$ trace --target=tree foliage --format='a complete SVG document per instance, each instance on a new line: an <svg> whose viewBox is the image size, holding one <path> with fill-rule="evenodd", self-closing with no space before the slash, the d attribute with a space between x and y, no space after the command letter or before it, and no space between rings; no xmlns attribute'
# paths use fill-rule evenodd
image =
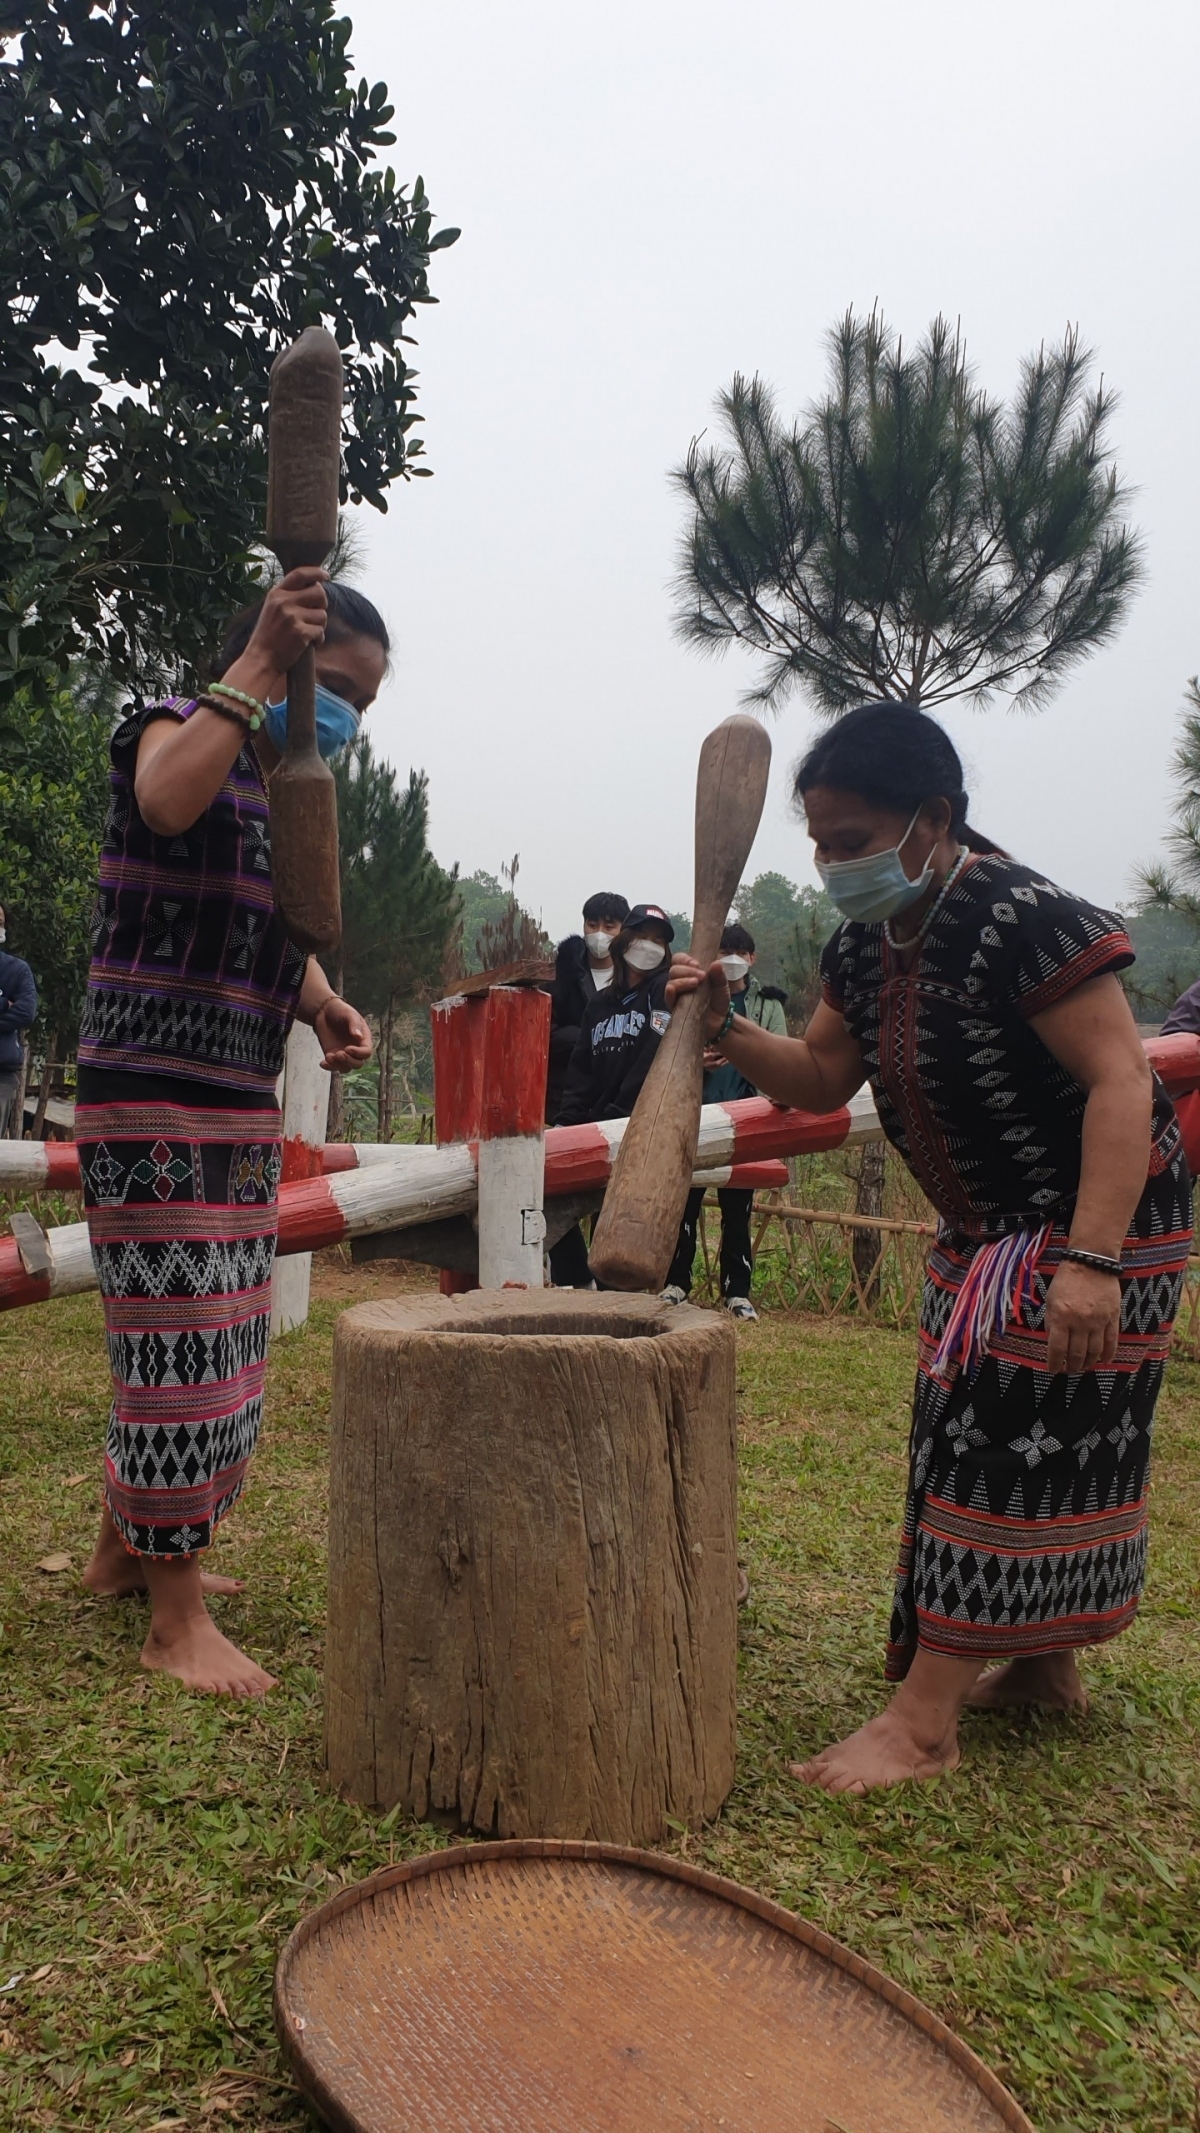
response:
<svg viewBox="0 0 1200 2133"><path fill-rule="evenodd" d="M440 980L447 949L458 917L457 870L444 871L428 849L428 781L425 772L411 771L406 787L398 787L395 770L375 758L369 738L363 734L333 764L338 796L343 926L342 979L359 1009L381 1017L408 999L427 994Z"/></svg>
<svg viewBox="0 0 1200 2133"><path fill-rule="evenodd" d="M738 889L731 915L748 929L756 943L755 975L761 983L782 987L786 991L788 1020L802 1029L820 997L819 962L822 948L840 924L840 914L823 890L811 886L799 887L777 871L768 871Z"/></svg>
<svg viewBox="0 0 1200 2133"><path fill-rule="evenodd" d="M1200 927L1184 913L1151 902L1125 915L1125 924L1136 955L1136 963L1120 977L1139 1021L1157 1026L1180 995L1200 976Z"/></svg>
<svg viewBox="0 0 1200 2133"><path fill-rule="evenodd" d="M515 855L511 866L501 865L502 881L481 868L459 882L461 909L459 960L464 974L498 968L513 961L549 957L554 949L538 919L517 901L514 882L519 871L519 855Z"/></svg>
<svg viewBox="0 0 1200 2133"><path fill-rule="evenodd" d="M395 771L375 758L369 738L363 734L333 764L338 796L343 931L340 969L332 974L336 985L378 1023L380 1042L375 1076L378 1138L390 1139L398 1058L398 1029L410 1053L419 1032L412 1006L438 990L457 930L459 911L457 871L444 872L428 849L428 783L425 773L413 771L405 788L398 787Z"/></svg>
<svg viewBox="0 0 1200 2133"><path fill-rule="evenodd" d="M1165 840L1170 858L1139 869L1137 879L1143 903L1187 918L1200 932L1200 676L1193 676L1187 683L1178 739L1171 760L1171 777L1175 795L1171 810L1171 824Z"/></svg>
<svg viewBox="0 0 1200 2133"><path fill-rule="evenodd" d="M481 971L500 970L516 962L548 959L553 953L553 946L540 923L518 901L515 885L519 869L519 854L514 854L511 864L502 864L501 872L507 887L501 908L497 916L485 920L478 934L475 951Z"/></svg>
<svg viewBox="0 0 1200 2133"><path fill-rule="evenodd" d="M1157 1015L1194 981L1200 954L1200 676L1193 676L1187 683L1177 742L1171 760L1171 778L1174 789L1170 826L1165 839L1169 858L1137 869L1136 880L1140 909L1130 924L1139 960L1126 984L1140 1012Z"/></svg>
<svg viewBox="0 0 1200 2133"><path fill-rule="evenodd" d="M90 919L94 905L99 851L107 805L107 759L113 694L106 681L77 674L73 689L58 692L46 702L19 697L4 722L0 744L0 902L6 913L8 949L31 964L39 994L38 1030L73 1047L84 991L91 946Z"/></svg>
<svg viewBox="0 0 1200 2133"><path fill-rule="evenodd" d="M1070 666L1117 630L1141 573L1139 540L1123 521L1126 499L1106 440L1114 395L1089 381L1091 358L1075 331L1024 361L1017 391L1006 407L978 386L957 333L940 317L908 353L876 312L864 320L849 313L829 335L830 387L799 422L787 426L762 380L738 375L718 402L724 440L713 447L697 439L674 477L691 509L680 558L678 627L684 638L713 653L739 641L765 662L748 701L774 709L798 685L829 715L867 699L929 706L963 695L979 704L1004 691L1026 706L1042 703Z"/></svg>
<svg viewBox="0 0 1200 2133"><path fill-rule="evenodd" d="M0 285L0 473L0 687L54 688L70 658L91 657L143 695L203 661L225 617L248 597L265 508L267 377L274 354L305 325L323 319L334 331L348 366L343 495L384 508L384 490L398 477L421 472L414 378L404 352L415 307L429 301L429 255L459 233L436 232L420 178L407 193L373 158L394 140L387 87L351 80L349 25L328 0L28 0L0 11Z"/></svg>

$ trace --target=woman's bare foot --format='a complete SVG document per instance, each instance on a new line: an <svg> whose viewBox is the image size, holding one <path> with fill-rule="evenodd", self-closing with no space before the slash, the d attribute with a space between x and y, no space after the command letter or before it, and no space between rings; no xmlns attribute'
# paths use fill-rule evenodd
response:
<svg viewBox="0 0 1200 2133"><path fill-rule="evenodd" d="M141 1657L143 1667L171 1674L195 1691L238 1697L263 1697L275 1684L274 1679L223 1636L206 1611L199 1560L196 1555L178 1560L143 1558L151 1602L151 1625Z"/></svg>
<svg viewBox="0 0 1200 2133"><path fill-rule="evenodd" d="M982 1676L967 1697L967 1704L973 1708L998 1710L1036 1705L1053 1710L1076 1710L1084 1714L1088 1709L1088 1698L1072 1651L1058 1651L1027 1657L1018 1657Z"/></svg>
<svg viewBox="0 0 1200 2133"><path fill-rule="evenodd" d="M196 1692L242 1697L263 1697L277 1682L225 1637L202 1605L197 1613L159 1629L153 1622L141 1654L141 1664L148 1669L169 1673Z"/></svg>
<svg viewBox="0 0 1200 2133"><path fill-rule="evenodd" d="M148 1588L143 1558L129 1553L105 1505L93 1555L83 1575L83 1585L100 1595L124 1597L147 1593ZM200 1575L200 1590L207 1595L233 1595L243 1590L243 1581L202 1571Z"/></svg>
<svg viewBox="0 0 1200 2133"><path fill-rule="evenodd" d="M897 1716L895 1703L862 1728L803 1764L788 1764L789 1775L834 1794L847 1793L860 1794L907 1781L927 1781L955 1770L961 1759L955 1726L941 1742L931 1746L917 1739L902 1713Z"/></svg>
<svg viewBox="0 0 1200 2133"><path fill-rule="evenodd" d="M789 1775L834 1794L858 1794L909 1781L927 1781L956 1770L961 1759L957 1735L958 1713L981 1668L977 1660L957 1659L919 1647L907 1675L887 1709L851 1735L802 1764L788 1764Z"/></svg>

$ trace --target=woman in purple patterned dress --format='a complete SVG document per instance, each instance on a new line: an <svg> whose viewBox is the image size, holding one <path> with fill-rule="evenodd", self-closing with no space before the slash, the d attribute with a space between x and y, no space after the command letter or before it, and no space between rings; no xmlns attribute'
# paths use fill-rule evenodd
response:
<svg viewBox="0 0 1200 2133"><path fill-rule="evenodd" d="M885 1132L941 1216L923 1297L907 1498L886 1668L900 1689L880 1716L792 1772L832 1792L858 1792L955 1768L963 1704L1083 1706L1075 1653L1128 1627L1143 1591L1151 1425L1191 1238L1190 1183L1173 1108L1152 1075L1116 973L1134 959L1121 923L1010 858L968 829L960 761L943 729L915 709L874 704L848 713L809 750L795 781L827 890L847 918L822 955L823 996L802 1041L772 1035L731 1014L720 964L711 968L710 1037L764 1094L818 1113L837 1108L869 1079ZM688 957L675 959L672 987L692 990L704 975Z"/></svg>
<svg viewBox="0 0 1200 2133"><path fill-rule="evenodd" d="M127 718L113 734L110 809L101 853L93 951L79 1045L77 1134L87 1216L102 1296L114 1394L107 1441L105 1511L85 1582L100 1593L150 1592L151 1622L141 1661L202 1691L261 1696L273 1679L226 1638L208 1613L204 1594L239 1589L201 1569L218 1522L241 1495L258 1433L266 1359L280 1161L280 1116L275 1094L289 1028L296 1017L314 1026L331 1072L366 1061L372 1048L366 1024L287 937L272 898L267 784L286 726L286 672L307 645L316 647L319 730L329 753L350 739L386 672L387 632L370 603L311 568L294 571L234 625L221 657L219 679L196 699L176 698Z"/></svg>

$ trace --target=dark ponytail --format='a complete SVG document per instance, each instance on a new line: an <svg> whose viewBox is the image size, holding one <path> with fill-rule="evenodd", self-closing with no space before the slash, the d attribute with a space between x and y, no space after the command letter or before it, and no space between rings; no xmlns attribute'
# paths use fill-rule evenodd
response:
<svg viewBox="0 0 1200 2133"><path fill-rule="evenodd" d="M818 786L849 792L871 804L897 813L914 814L926 801L945 797L951 808L951 831L972 853L1001 853L1001 848L969 825L961 761L948 735L937 722L920 711L904 705L873 703L848 711L813 743L798 766L793 795L800 802L807 791Z"/></svg>

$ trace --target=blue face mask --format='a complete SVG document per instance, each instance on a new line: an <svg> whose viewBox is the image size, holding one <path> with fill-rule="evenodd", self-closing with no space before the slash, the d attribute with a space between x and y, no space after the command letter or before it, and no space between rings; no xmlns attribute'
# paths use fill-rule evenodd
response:
<svg viewBox="0 0 1200 2133"><path fill-rule="evenodd" d="M353 706L318 682L315 689L317 746L321 757L327 759L336 755L356 737L359 729L360 715ZM267 704L264 725L268 737L281 756L285 752L287 727L287 698L280 702Z"/></svg>
<svg viewBox="0 0 1200 2133"><path fill-rule="evenodd" d="M848 919L861 922L880 922L895 916L914 903L926 892L933 878L932 857L916 880L907 877L899 855L921 812L918 807L899 845L858 859L826 863L815 861L816 869L829 896Z"/></svg>

